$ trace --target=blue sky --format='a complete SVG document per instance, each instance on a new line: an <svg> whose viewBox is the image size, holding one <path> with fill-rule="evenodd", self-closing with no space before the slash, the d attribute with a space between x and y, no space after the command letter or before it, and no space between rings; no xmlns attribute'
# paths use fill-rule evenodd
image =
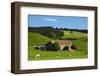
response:
<svg viewBox="0 0 100 76"><path fill-rule="evenodd" d="M51 26L55 28L57 27L58 28L65 28L78 29L87 29L88 27L88 17L82 17L68 16L54 16L40 15L29 15L28 18L28 26L36 27L47 26Z"/></svg>

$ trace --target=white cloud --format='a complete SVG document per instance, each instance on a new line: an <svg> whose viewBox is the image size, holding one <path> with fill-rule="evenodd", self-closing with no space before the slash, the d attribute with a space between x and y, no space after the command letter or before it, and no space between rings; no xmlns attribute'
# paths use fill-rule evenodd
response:
<svg viewBox="0 0 100 76"><path fill-rule="evenodd" d="M51 25L29 25L29 27L42 27L49 26Z"/></svg>
<svg viewBox="0 0 100 76"><path fill-rule="evenodd" d="M56 19L48 18L44 18L45 21L56 22L58 21Z"/></svg>

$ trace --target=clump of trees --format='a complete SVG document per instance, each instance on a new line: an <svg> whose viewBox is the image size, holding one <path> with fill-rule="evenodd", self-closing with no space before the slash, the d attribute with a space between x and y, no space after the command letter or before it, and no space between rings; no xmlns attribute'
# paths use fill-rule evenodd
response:
<svg viewBox="0 0 100 76"><path fill-rule="evenodd" d="M49 51L50 50L52 50L52 44L53 46L52 42L48 42L45 46L46 46L45 49Z"/></svg>
<svg viewBox="0 0 100 76"><path fill-rule="evenodd" d="M38 33L51 38L54 39L61 39L61 38L64 34L65 33L61 30L71 31L70 32L72 35L74 31L86 33L88 33L88 30L87 29L83 30L85 29L77 29L63 28L54 28L50 26L46 26L38 27L30 27L29 25L28 30L29 32L33 32Z"/></svg>
<svg viewBox="0 0 100 76"><path fill-rule="evenodd" d="M75 45L73 44L72 43L71 49L76 50L77 49Z"/></svg>
<svg viewBox="0 0 100 76"><path fill-rule="evenodd" d="M49 26L47 27L28 27L28 31L31 32L33 32L38 33L51 38L53 39L57 39L61 38L64 34L63 31L59 30L61 29L55 28Z"/></svg>
<svg viewBox="0 0 100 76"><path fill-rule="evenodd" d="M69 50L69 46L66 46L62 49L65 50L67 50L65 51Z"/></svg>
<svg viewBox="0 0 100 76"><path fill-rule="evenodd" d="M77 29L65 28L60 28L60 30L63 30L70 31L70 33L73 33L75 31L84 33L88 33L88 30L86 29Z"/></svg>
<svg viewBox="0 0 100 76"><path fill-rule="evenodd" d="M53 45L52 50L57 51L60 49L60 46L58 42L55 42Z"/></svg>
<svg viewBox="0 0 100 76"><path fill-rule="evenodd" d="M46 44L46 47L45 47L47 51L58 51L60 48L60 46L58 42L56 42L52 44L52 42L48 42L50 43Z"/></svg>

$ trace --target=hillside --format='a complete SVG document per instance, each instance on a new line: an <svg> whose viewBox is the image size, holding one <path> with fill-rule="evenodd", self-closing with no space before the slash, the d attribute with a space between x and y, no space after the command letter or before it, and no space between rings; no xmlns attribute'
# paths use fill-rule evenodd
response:
<svg viewBox="0 0 100 76"><path fill-rule="evenodd" d="M61 37L63 38L70 39L78 39L83 37L87 37L87 33L85 33L74 31L73 32L69 31L64 31L63 29L64 34L65 35Z"/></svg>
<svg viewBox="0 0 100 76"><path fill-rule="evenodd" d="M77 40L73 40L73 46L74 44L77 49L77 51L84 51L82 52L89 50L87 49L88 47L88 42L87 44L88 40L87 37L87 33L85 33L74 31L73 32L67 31L62 31L64 32L64 36L61 38L66 39L75 39Z"/></svg>
<svg viewBox="0 0 100 76"><path fill-rule="evenodd" d="M45 26L43 27L28 27L28 32L38 33L42 35L53 39L57 39L63 36L63 31L59 30L58 28L54 28L49 26Z"/></svg>
<svg viewBox="0 0 100 76"><path fill-rule="evenodd" d="M50 41L51 40L53 40L49 38L40 34L36 33L34 33L28 32L28 46L38 45L42 45Z"/></svg>

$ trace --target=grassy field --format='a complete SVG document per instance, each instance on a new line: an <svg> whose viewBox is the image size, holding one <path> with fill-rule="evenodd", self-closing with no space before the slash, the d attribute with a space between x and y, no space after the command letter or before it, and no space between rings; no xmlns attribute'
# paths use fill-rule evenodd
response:
<svg viewBox="0 0 100 76"><path fill-rule="evenodd" d="M41 45L47 43L47 42L53 40L47 37L37 33L33 33L29 32L28 35L28 46L30 47L36 45Z"/></svg>
<svg viewBox="0 0 100 76"><path fill-rule="evenodd" d="M79 40L79 38L87 36L87 34L85 33L79 32L75 32L75 30L72 34L70 31L62 31L64 32L64 36L61 38L78 38Z"/></svg>
<svg viewBox="0 0 100 76"><path fill-rule="evenodd" d="M74 59L83 58L87 58L87 53L88 55L87 48L87 34L86 33L76 32L70 33L70 31L64 31L64 36L61 38L76 38L79 40L74 40L73 43L77 48L77 50L70 52L72 51L56 51L58 52L54 51L56 52L52 51L42 51L34 49L32 46L37 45L42 45L52 40L53 39L51 39L47 37L37 33L33 33L29 32L28 35L28 60L46 60L61 59ZM38 58L36 58L37 53L38 54L41 56Z"/></svg>
<svg viewBox="0 0 100 76"><path fill-rule="evenodd" d="M87 56L85 52L77 51L69 52L71 51L56 51L58 52L50 51L44 51L36 50L32 48L29 49L29 55L28 53L29 58L28 56L29 60L47 60L60 59L72 59L83 58L87 58ZM38 55L39 53L40 57L36 58L37 53Z"/></svg>

